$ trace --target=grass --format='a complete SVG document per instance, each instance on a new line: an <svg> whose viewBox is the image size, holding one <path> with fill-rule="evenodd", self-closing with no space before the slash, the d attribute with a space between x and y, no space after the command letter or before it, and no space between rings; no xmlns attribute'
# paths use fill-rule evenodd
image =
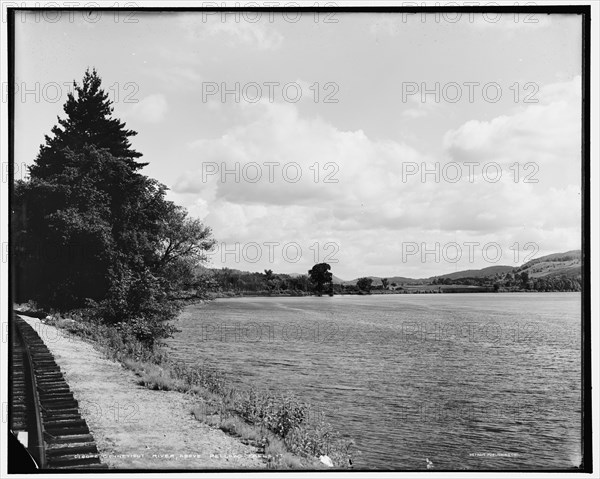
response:
<svg viewBox="0 0 600 479"><path fill-rule="evenodd" d="M151 390L166 391L176 391L192 395L197 399L197 406L190 412L200 421L212 427L216 427L248 444L255 446L264 454L269 469L328 469L318 458L322 455L330 456L335 468L347 468L352 455L353 441L343 438L336 432L317 408L292 396L254 389L243 389L230 384L218 369L201 365L188 365L171 360L164 347L159 345L149 349L134 337L125 337L114 327L93 322L74 313L70 319L55 316L51 323L68 333L91 341L110 359L120 362L125 367L135 372L139 377L138 383Z"/></svg>

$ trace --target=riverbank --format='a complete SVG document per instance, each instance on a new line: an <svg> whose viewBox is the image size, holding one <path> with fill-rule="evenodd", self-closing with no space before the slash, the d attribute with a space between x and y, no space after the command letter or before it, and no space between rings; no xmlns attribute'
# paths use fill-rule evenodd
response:
<svg viewBox="0 0 600 479"><path fill-rule="evenodd" d="M191 411L199 404L193 396L174 391L153 391L139 385L139 377L116 362L107 359L89 343L35 318L22 316L40 335L53 355L80 406L82 415L95 439L102 459L112 469L267 469L266 460L256 447L244 444L220 430L196 420Z"/></svg>
<svg viewBox="0 0 600 479"><path fill-rule="evenodd" d="M320 295L315 293L301 292L281 292L223 291L206 293L209 300L219 299L263 297L268 298L286 297L331 296L353 296L386 295L436 294L446 294L467 293L471 294L484 293L537 293L574 292L572 291L554 290L542 291L520 288L502 288L496 289L492 287L482 286L460 285L449 285L443 286L426 284L428 285L413 285L407 286L402 289L390 290L373 289L369 292L361 291L352 291L336 292L332 295L325 293ZM204 299L196 299L194 300L188 300L185 304L203 303Z"/></svg>
<svg viewBox="0 0 600 479"><path fill-rule="evenodd" d="M341 438L322 417L314 415L311 405L287 395L251 389L240 389L227 381L216 365L186 365L169 357L168 347L164 344L149 348L134 337L125 335L116 328L87 319L73 311L73 319L56 314L36 323L44 337L52 337L54 341L59 334L85 341L106 358L135 374L136 384L152 391L171 391L183 394L193 400L191 412L199 422L222 431L244 444L255 447L269 469L285 470L294 469L312 470L333 467L344 469L352 466L350 448L354 441ZM128 418L133 412L134 406L126 404ZM95 403L90 405L94 412L99 408ZM24 315L32 314L39 319L37 314L27 311ZM172 454L157 457L173 458ZM121 407L117 404L115 408L119 411Z"/></svg>

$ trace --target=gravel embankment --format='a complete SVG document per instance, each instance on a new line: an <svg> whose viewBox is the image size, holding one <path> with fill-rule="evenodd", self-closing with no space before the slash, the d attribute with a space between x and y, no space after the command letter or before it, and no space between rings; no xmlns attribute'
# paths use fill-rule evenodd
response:
<svg viewBox="0 0 600 479"><path fill-rule="evenodd" d="M104 462L111 468L126 469L266 469L265 461L257 452L256 448L243 444L225 433L201 423L190 414L194 403L191 397L179 392L149 390L137 384L138 377L118 363L108 360L89 343L66 334L54 327L41 323L39 319L23 316L38 332L54 356L82 410L82 415L87 422Z"/></svg>

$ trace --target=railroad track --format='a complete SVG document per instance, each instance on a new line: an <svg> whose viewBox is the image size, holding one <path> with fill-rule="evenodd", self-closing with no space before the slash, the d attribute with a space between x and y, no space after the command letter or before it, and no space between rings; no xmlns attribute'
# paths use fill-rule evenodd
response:
<svg viewBox="0 0 600 479"><path fill-rule="evenodd" d="M12 342L11 390L12 396L9 421L11 431L26 447L39 469L106 469L107 465L101 463L99 452L85 420L81 417L79 406L52 355L35 330L22 318L14 316L15 327Z"/></svg>

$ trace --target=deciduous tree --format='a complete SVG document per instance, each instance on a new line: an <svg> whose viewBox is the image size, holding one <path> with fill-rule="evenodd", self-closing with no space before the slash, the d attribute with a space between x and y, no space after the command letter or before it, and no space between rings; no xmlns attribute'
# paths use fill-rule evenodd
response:
<svg viewBox="0 0 600 479"><path fill-rule="evenodd" d="M320 263L315 265L308 271L309 277L315 288L315 292L322 293L323 291L325 284L331 284L333 275L330 271L331 268L329 264L325 263Z"/></svg>
<svg viewBox="0 0 600 479"><path fill-rule="evenodd" d="M369 292L371 288L373 280L370 278L366 277L362 277L357 280L357 287L358 287L360 291Z"/></svg>

